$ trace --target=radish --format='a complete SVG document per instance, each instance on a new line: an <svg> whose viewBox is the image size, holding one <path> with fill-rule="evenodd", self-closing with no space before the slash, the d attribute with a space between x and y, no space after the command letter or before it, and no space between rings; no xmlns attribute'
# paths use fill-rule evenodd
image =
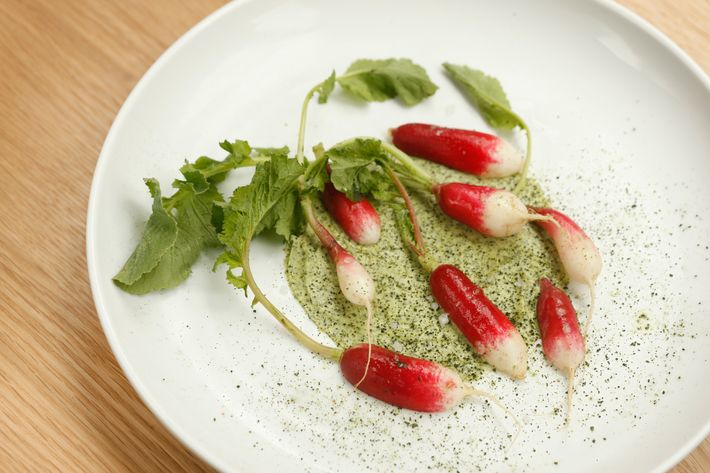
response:
<svg viewBox="0 0 710 473"><path fill-rule="evenodd" d="M358 188L357 175L366 174L370 180L387 179L380 175L373 173L369 167L374 161L383 169L390 169L409 185L420 191L433 193L438 204L444 213L486 236L493 237L507 237L520 231L528 221L543 220L555 221L552 217L531 213L522 201L511 192L506 190L455 182L449 183L438 183L425 171L418 166L410 156L393 146L372 138L353 138L337 144L326 153L334 166L334 174L339 179L332 181L345 188ZM355 164L347 163L356 155L359 161Z"/></svg>
<svg viewBox="0 0 710 473"><path fill-rule="evenodd" d="M375 294L375 284L365 269L346 249L342 247L332 235L316 218L313 212L312 205L309 199L304 198L302 202L307 221L323 246L328 251L329 255L335 266L340 288L345 298L353 304L365 307L371 307Z"/></svg>
<svg viewBox="0 0 710 473"><path fill-rule="evenodd" d="M379 346L370 346L366 344L361 344L346 349L340 359L340 365L343 376L360 390L371 396L390 404L412 410L424 412L437 412L446 411L460 402L469 394L475 394L474 390L466 385L457 372L432 361L402 355ZM371 352L369 374L359 385L355 384L364 377L363 372L370 350Z"/></svg>
<svg viewBox="0 0 710 473"><path fill-rule="evenodd" d="M438 183L425 171L418 166L407 154L394 147L373 138L353 138L337 144L326 153L331 161L339 165L333 167L341 184L345 180L353 180L358 174L370 172L368 166L374 162L380 165L381 169L389 169L399 176L409 185L420 191L433 193L440 208L445 214L484 235L491 237L507 237L520 231L526 223L535 220L550 220L556 225L552 217L530 213L523 202L511 192L507 190L458 182ZM345 162L353 155L360 155L360 162L355 165ZM381 179L376 174L370 174L371 179ZM357 188L354 183L350 186Z"/></svg>
<svg viewBox="0 0 710 473"><path fill-rule="evenodd" d="M430 273L430 286L436 302L448 315L449 319L462 333L482 358L497 369L516 379L524 379L527 367L527 347L520 334L515 327L500 309L486 297L481 288L474 284L462 271L452 265L444 264L437 267Z"/></svg>
<svg viewBox="0 0 710 473"><path fill-rule="evenodd" d="M586 338L594 309L595 297L595 282L601 271L602 263L600 254L594 243L574 221L564 214L551 208L540 208L530 207L530 210L542 216L545 216L552 220L538 220L537 222L552 239L566 273L571 281L589 286L591 302L583 333Z"/></svg>
<svg viewBox="0 0 710 473"><path fill-rule="evenodd" d="M346 349L340 358L340 365L343 376L358 389L367 394L389 404L420 412L442 412L450 409L469 396L477 396L489 399L513 419L519 430L513 438L513 444L521 430L522 424L494 395L476 389L464 382L458 372L432 361L403 355L379 346L369 346L364 343ZM369 356L370 374L365 380L361 374ZM362 380L356 384L357 379Z"/></svg>
<svg viewBox="0 0 710 473"><path fill-rule="evenodd" d="M551 220L551 217L530 213L524 203L511 192L501 189L455 182L435 185L433 191L440 207L445 214L475 230L485 236L494 237L506 237L518 233L527 222L537 220Z"/></svg>
<svg viewBox="0 0 710 473"><path fill-rule="evenodd" d="M476 131L442 127L438 126L418 123L412 123L403 125L391 130L393 144L405 153L439 163L454 169L486 178L506 177L518 173L522 168L525 160L523 154L508 142L494 135Z"/></svg>
<svg viewBox="0 0 710 473"><path fill-rule="evenodd" d="M387 172L405 203L408 213L414 239L413 244L403 233L403 237L416 256L423 268L430 273L429 280L430 289L437 303L448 315L449 320L456 326L467 339L477 353L486 361L500 371L516 379L524 379L527 368L527 347L519 332L502 311L500 311L466 275L456 267L447 264L439 265L431 261L426 252L421 234L421 230L409 196L404 186L394 172L387 167Z"/></svg>
<svg viewBox="0 0 710 473"><path fill-rule="evenodd" d="M368 346L371 346L372 339L371 332L372 306L375 295L375 284L367 271L346 249L342 247L332 235L316 218L309 198L303 197L302 202L307 221L334 263L339 284L341 291L346 299L353 304L364 307L367 311L366 330L368 341ZM366 379L368 364L365 369L360 383Z"/></svg>
<svg viewBox="0 0 710 473"><path fill-rule="evenodd" d="M300 343L312 351L326 358L339 362L343 376L358 389L371 396L395 406L426 412L439 412L449 409L466 397L473 395L488 398L513 418L519 428L513 442L521 430L521 422L505 408L496 397L489 393L477 390L465 383L456 372L432 361L405 356L375 345L361 344L343 350L321 344L304 333L279 310L271 302L258 287L252 273L249 260L250 241L248 239L241 250L246 257L242 260L243 276L248 286L253 291L256 301L260 302L279 323Z"/></svg>
<svg viewBox="0 0 710 473"><path fill-rule="evenodd" d="M543 352L552 365L566 374L568 382L567 401L567 414L566 419L568 423L571 416L572 397L574 390L574 377L575 371L583 362L585 354L585 344L579 327L575 310L569 298L563 291L556 287L545 277L539 280L540 290L536 312L541 335Z"/></svg>
<svg viewBox="0 0 710 473"><path fill-rule="evenodd" d="M351 200L343 193L335 189L332 183L326 183L322 195L323 204L336 221L350 238L361 245L375 245L379 240L381 229L381 221L378 213L369 201L365 199L355 201Z"/></svg>

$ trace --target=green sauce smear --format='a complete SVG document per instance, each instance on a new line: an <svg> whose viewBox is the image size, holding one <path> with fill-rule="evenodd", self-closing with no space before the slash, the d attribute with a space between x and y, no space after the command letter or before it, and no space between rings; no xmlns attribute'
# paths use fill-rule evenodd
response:
<svg viewBox="0 0 710 473"><path fill-rule="evenodd" d="M385 205L376 206L382 221L381 239L375 246L361 246L351 241L323 208L316 204L318 217L344 247L366 268L377 286L372 325L373 343L407 355L433 360L456 370L468 381L473 381L492 368L475 353L468 342L450 322L443 325L439 321L444 312L436 305L429 288L427 275L403 244L395 224L393 212ZM453 264L463 271L514 322L529 347L540 337L534 311L539 290L537 282L540 277L548 277L556 285L563 287L567 281L550 240L538 229L529 224L517 235L501 239L484 237L443 214L435 203L433 196L413 193L413 202L421 225L424 241L431 257L439 263ZM315 325L343 349L367 341L365 326L366 310L350 303L341 295L333 265L313 234L309 232L292 239L287 247L286 262L286 275L291 291ZM417 160L439 182L454 181L512 189L517 181L517 177L484 180L431 163ZM531 178L519 196L527 205L549 206L549 201L536 181Z"/></svg>

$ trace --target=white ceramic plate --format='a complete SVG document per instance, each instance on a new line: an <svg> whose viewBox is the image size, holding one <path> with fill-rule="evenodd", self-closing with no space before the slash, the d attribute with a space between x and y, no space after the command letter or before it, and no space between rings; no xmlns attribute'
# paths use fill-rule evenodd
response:
<svg viewBox="0 0 710 473"><path fill-rule="evenodd" d="M710 89L708 79L678 48L638 18L610 3L579 1L393 1L262 0L236 2L211 15L173 45L140 81L122 108L106 140L93 180L87 232L89 270L96 306L109 341L127 376L150 408L183 442L212 464L224 471L427 471L611 471L644 472L665 470L690 452L710 431L710 249ZM218 141L243 137L260 146L294 145L300 104L305 92L335 69L342 72L355 58L408 57L424 65L441 88L433 98L412 109L393 103L362 105L336 91L327 107L312 106L306 145L366 134L383 137L388 127L411 120L486 129L486 125L441 73L440 62L447 60L480 68L501 79L515 110L529 122L534 134L533 172L559 207L573 215L599 243L605 262L587 365L577 374L576 418L569 429L562 425L564 381L541 357L539 346L530 347L531 369L527 381L516 383L491 373L479 385L495 392L527 423L522 437L507 453L511 424L483 402L470 401L449 414L425 415L398 410L356 393L342 380L337 366L308 353L288 336L260 306L254 313L243 296L226 285L222 274L209 272L214 253L199 259L189 280L177 289L141 298L118 291L110 280L134 247L151 205L141 178L155 176L167 189L183 159L206 154L221 158ZM289 293L283 276L283 253L278 245L259 240L252 249L258 278L269 295L306 330L316 332ZM248 180L246 170L225 184L225 189Z"/></svg>

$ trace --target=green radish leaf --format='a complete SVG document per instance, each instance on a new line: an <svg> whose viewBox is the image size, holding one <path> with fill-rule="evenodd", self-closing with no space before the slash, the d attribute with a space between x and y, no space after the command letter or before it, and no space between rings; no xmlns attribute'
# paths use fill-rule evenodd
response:
<svg viewBox="0 0 710 473"><path fill-rule="evenodd" d="M218 260L218 263L228 263L230 267L229 272L242 267L242 262L247 256L243 253L248 243L253 237L264 231L272 229L286 241L292 234L301 232L304 227L304 217L299 204L298 180L305 172L305 165L281 155L276 154L268 161L258 164L250 183L235 190L229 202L223 207L224 215L222 232L219 236L221 242L227 246L228 259ZM237 287L244 288L241 284L246 282L242 276L237 276L228 274L228 280Z"/></svg>
<svg viewBox="0 0 710 473"><path fill-rule="evenodd" d="M133 284L156 267L165 253L173 246L177 237L177 225L175 220L163 207L160 186L156 179L146 179L145 182L149 189L153 200L152 213L145 226L140 240L134 251L119 272L113 279L120 287L129 286Z"/></svg>
<svg viewBox="0 0 710 473"><path fill-rule="evenodd" d="M464 65L455 65L448 63L443 63L444 67L456 84L473 103L490 125L495 128L509 130L517 127L524 128L525 126L521 118L513 112L507 97L499 81L495 78L487 75L479 70L472 69Z"/></svg>
<svg viewBox="0 0 710 473"><path fill-rule="evenodd" d="M378 200L387 201L394 199L398 195L391 181L381 167L381 163L388 163L390 159L379 140L373 139L358 139L330 148L325 154L329 160L331 167L331 173L330 178L335 188L344 193L352 200L357 200L363 195L370 195Z"/></svg>
<svg viewBox="0 0 710 473"><path fill-rule="evenodd" d="M228 159L230 159L240 164L245 161L248 161L252 153L252 149L248 142L244 140L236 140L232 142L226 140L220 143L220 147L229 153Z"/></svg>
<svg viewBox="0 0 710 473"><path fill-rule="evenodd" d="M303 192L313 194L323 191L325 184L329 179L327 171L327 159L323 157L324 153L322 149L322 145L318 145L314 148L314 152L317 158L307 170L304 176Z"/></svg>
<svg viewBox="0 0 710 473"><path fill-rule="evenodd" d="M168 198L163 198L159 184L155 179L147 179L146 183L153 198L152 213L145 226L138 244L122 268L112 279L124 291L134 294L143 294L176 286L189 276L192 265L206 247L219 246L218 234L222 231L224 221L223 200L215 185L223 181L230 171L238 167L253 166L260 162L267 161L273 156L287 157L289 148L260 148L252 149L246 141L237 140L233 142L225 141L219 144L229 155L221 161L203 156L192 162L187 162L179 169L184 178L173 181L173 186L177 191ZM290 231L281 224L276 231L283 233ZM278 209L284 214L287 209Z"/></svg>
<svg viewBox="0 0 710 473"><path fill-rule="evenodd" d="M213 174L219 171L219 164L221 163L222 168L229 170L241 167L250 167L269 160L274 156L287 157L290 149L286 146L276 148L272 147L260 147L252 148L247 141L239 140L232 142L226 141L220 142L220 147L230 154L222 161L214 161L207 158L199 158L210 161L205 161L205 165L211 162L217 163L204 171ZM212 182L220 182L213 178Z"/></svg>
<svg viewBox="0 0 710 473"><path fill-rule="evenodd" d="M271 159L275 156L284 157L288 157L290 151L288 146L277 147L279 148L271 147L258 147L253 149L252 159L267 158ZM262 159L263 162L266 159Z"/></svg>
<svg viewBox="0 0 710 473"><path fill-rule="evenodd" d="M154 179L147 179L146 183L153 197L153 212L145 226L139 242L133 253L113 279L118 287L132 294L143 294L176 286L189 276L193 264L205 247L218 245L217 233L212 223L214 203L224 200L212 182L205 181L204 176L198 172L186 171L184 181L175 181L174 186L179 190L169 199L162 199L159 183Z"/></svg>
<svg viewBox="0 0 710 473"><path fill-rule="evenodd" d="M399 97L402 102L408 106L415 105L435 93L438 88L429 78L425 70L420 66L407 59L390 59L378 60L363 59L353 62L344 74L337 78L337 82L348 92L365 101L383 101L393 98Z"/></svg>
<svg viewBox="0 0 710 473"><path fill-rule="evenodd" d="M330 95L333 91L335 87L336 79L336 74L333 70L331 74L327 79L321 83L317 89L318 96L318 103L322 104L326 103Z"/></svg>
<svg viewBox="0 0 710 473"><path fill-rule="evenodd" d="M216 260L213 267L213 271L223 264L227 264L228 268L226 272L226 280L235 287L244 291L244 295L247 296L248 283L246 279L243 275L235 275L232 269L237 269L242 267L242 261L237 258L235 254L227 250L220 255Z"/></svg>

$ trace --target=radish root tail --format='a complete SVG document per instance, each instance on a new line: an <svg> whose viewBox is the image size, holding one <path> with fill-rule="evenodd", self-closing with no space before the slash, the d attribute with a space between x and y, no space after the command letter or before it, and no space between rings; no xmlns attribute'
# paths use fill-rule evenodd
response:
<svg viewBox="0 0 710 473"><path fill-rule="evenodd" d="M371 359L372 349L372 338L371 329L372 309L372 305L368 302L365 307L367 311L366 328L368 348L368 356L364 372L361 378L353 387L358 388L365 379L368 373L370 363Z"/></svg>
<svg viewBox="0 0 710 473"><path fill-rule="evenodd" d="M572 402L574 391L574 383L575 369L568 369L567 372L567 380L568 384L567 391L567 412L565 420L565 425L569 425L571 420L572 408Z"/></svg>
<svg viewBox="0 0 710 473"><path fill-rule="evenodd" d="M513 420L516 426L516 431L510 445L507 450L512 448L523 429L523 423L507 408L503 404L496 396L490 393L476 389L466 385L466 394L468 395L482 397L489 400L501 409L507 415Z"/></svg>
<svg viewBox="0 0 710 473"><path fill-rule="evenodd" d="M560 224L559 223L553 216L537 214L538 213L529 213L528 216L528 221L546 221L551 223L555 225L556 227L561 228Z"/></svg>
<svg viewBox="0 0 710 473"><path fill-rule="evenodd" d="M585 323L583 334L584 339L586 340L587 335L590 325L595 307L596 297L596 292L594 283L589 282L588 284L590 293L590 307Z"/></svg>

